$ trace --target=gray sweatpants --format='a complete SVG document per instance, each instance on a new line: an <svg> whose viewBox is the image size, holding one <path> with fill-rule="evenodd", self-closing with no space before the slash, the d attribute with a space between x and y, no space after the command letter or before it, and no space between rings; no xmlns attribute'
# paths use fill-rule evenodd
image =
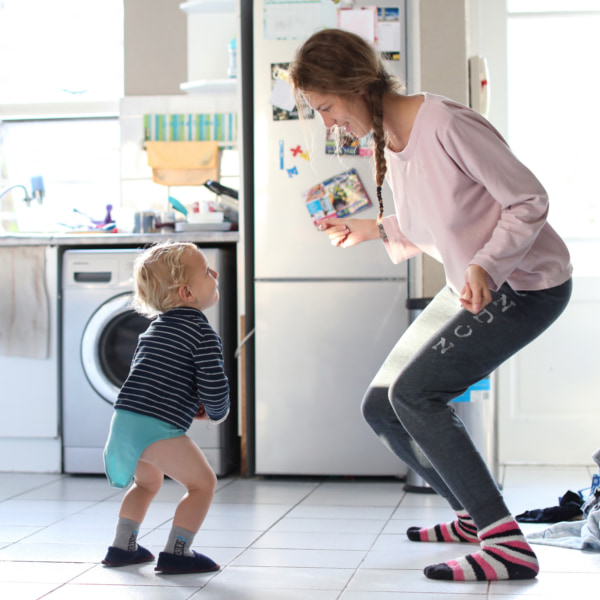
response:
<svg viewBox="0 0 600 600"><path fill-rule="evenodd" d="M479 530L510 514L500 491L465 427L450 403L452 399L462 394L473 384L487 376L506 360L548 328L564 310L570 298L572 283L570 279L562 285L542 291L516 292L506 284L493 294L492 302L476 315L463 309L455 292L446 286L432 301L406 331L392 350L366 392L362 405L364 418L379 437L396 455L421 477L456 510L467 510Z"/></svg>

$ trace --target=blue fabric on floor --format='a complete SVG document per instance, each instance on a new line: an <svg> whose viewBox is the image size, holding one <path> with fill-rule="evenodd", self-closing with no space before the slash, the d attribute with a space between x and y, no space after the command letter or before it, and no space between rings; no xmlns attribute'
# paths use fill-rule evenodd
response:
<svg viewBox="0 0 600 600"><path fill-rule="evenodd" d="M595 509L590 512L586 520L571 522L560 522L553 525L547 529L527 535L527 540L531 543L558 546L568 548L600 552L600 509Z"/></svg>

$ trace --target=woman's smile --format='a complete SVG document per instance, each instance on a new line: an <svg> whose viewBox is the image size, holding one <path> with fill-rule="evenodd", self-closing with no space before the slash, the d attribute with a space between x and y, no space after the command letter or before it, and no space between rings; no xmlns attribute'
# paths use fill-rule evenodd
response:
<svg viewBox="0 0 600 600"><path fill-rule="evenodd" d="M314 110L320 114L327 129L330 130L335 126L360 138L369 133L371 126L370 120L366 114L366 108L360 97L347 99L347 98L331 94L321 94L317 92L305 92L304 95L306 101Z"/></svg>

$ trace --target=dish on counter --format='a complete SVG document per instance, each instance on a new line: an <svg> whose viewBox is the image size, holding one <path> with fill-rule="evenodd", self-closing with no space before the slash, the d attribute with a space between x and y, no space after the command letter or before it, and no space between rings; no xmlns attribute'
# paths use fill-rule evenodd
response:
<svg viewBox="0 0 600 600"><path fill-rule="evenodd" d="M232 229L233 223L231 222L224 221L222 222L199 222L195 223L179 222L175 222L175 232L201 231L228 231Z"/></svg>

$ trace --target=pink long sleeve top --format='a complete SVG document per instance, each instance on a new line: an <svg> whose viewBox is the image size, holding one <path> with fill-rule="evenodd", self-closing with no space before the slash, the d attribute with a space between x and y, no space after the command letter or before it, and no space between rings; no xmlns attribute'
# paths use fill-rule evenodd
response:
<svg viewBox="0 0 600 600"><path fill-rule="evenodd" d="M443 263L448 284L458 292L463 289L467 265L476 264L487 270L491 290L496 290L506 282L515 290L527 291L544 289L560 285L570 278L572 269L568 250L563 241L547 222L548 206L547 193L534 175L515 156L497 130L477 112L441 96L426 94L415 120L408 144L400 153L386 149L387 173L386 178L392 189L396 214L385 217L383 223L388 239L385 243L390 258L397 263L424 252Z"/></svg>

